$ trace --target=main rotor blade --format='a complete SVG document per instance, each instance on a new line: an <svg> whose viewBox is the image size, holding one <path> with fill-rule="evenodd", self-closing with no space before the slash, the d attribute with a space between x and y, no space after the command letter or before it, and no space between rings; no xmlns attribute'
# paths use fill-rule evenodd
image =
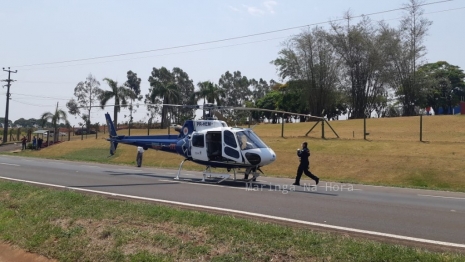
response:
<svg viewBox="0 0 465 262"><path fill-rule="evenodd" d="M168 104L164 104L142 103L141 103L131 105L133 106L145 106L150 105L162 107L166 106L167 107L173 107L186 108L204 110L227 110L227 109L231 110L254 111L260 111L276 113L297 116L301 116L314 119L325 120L325 117L312 116L308 114L304 114L285 111L268 109L258 108L245 107L223 106L218 106L213 104L197 105L190 105ZM110 107L115 106L126 107L130 105L112 105L104 105L103 107ZM101 105L97 106L89 106L92 107L102 107ZM88 107L77 107L80 108L90 108Z"/></svg>

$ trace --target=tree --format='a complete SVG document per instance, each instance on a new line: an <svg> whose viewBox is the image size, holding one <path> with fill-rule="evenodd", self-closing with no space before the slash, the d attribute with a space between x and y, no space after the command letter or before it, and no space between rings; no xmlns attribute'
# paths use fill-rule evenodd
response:
<svg viewBox="0 0 465 262"><path fill-rule="evenodd" d="M251 79L250 81L250 85L252 89L252 100L255 101L256 101L264 97L267 93L271 91L271 85L268 84L267 81L260 78L259 81L254 80L256 79ZM274 81L272 80L271 80L270 83Z"/></svg>
<svg viewBox="0 0 465 262"><path fill-rule="evenodd" d="M419 67L418 74L423 75L428 78L429 83L426 98L426 104L423 106L431 106L436 114L437 114L439 107L445 108L449 108L449 111L452 115L452 107L458 105L461 98L464 94L465 88L465 74L460 67L452 65L444 61L439 61L435 63L429 63Z"/></svg>
<svg viewBox="0 0 465 262"><path fill-rule="evenodd" d="M3 127L5 118L4 117L0 117L0 124L3 129ZM13 126L13 121L9 119L8 121L8 125L11 126Z"/></svg>
<svg viewBox="0 0 465 262"><path fill-rule="evenodd" d="M163 104L167 104L178 103L181 96L179 90L175 77L169 70L164 67L158 69L154 67L152 71L151 75L148 80L150 83L151 88L149 89L150 99L151 103L155 103L159 98ZM165 128L169 125L168 120L168 110L166 106L162 106L161 121L161 128Z"/></svg>
<svg viewBox="0 0 465 262"><path fill-rule="evenodd" d="M341 81L343 85L343 89L348 97L349 115L350 118L363 118L371 113L375 108L375 104L380 95L386 94L387 85L385 74L385 70L388 64L385 58L383 40L383 35L372 24L369 18L365 17L357 24L351 26L351 16L348 12L344 15L347 22L346 26L334 23L331 24L332 32L328 38L343 64L343 70L341 73Z"/></svg>
<svg viewBox="0 0 465 262"><path fill-rule="evenodd" d="M227 72L220 77L219 82L219 88L223 89L224 95L222 103L228 106L242 106L246 100L248 100L251 93L249 86L250 84L247 77L241 75L241 71L236 71L231 74L228 70Z"/></svg>
<svg viewBox="0 0 465 262"><path fill-rule="evenodd" d="M327 39L327 33L322 29L317 27L312 30L307 30L293 37L285 43L286 47L279 52L279 57L271 62L276 66L280 76L284 80L288 80L288 83L281 88L284 100L281 104L282 109L287 108L288 110L292 107L300 111L292 111L305 114L320 115L324 111L328 111L334 104L334 98L333 94L337 89L337 84L339 83L338 70L340 66L334 51L334 48ZM288 99L292 99L294 105L283 105Z"/></svg>
<svg viewBox="0 0 465 262"><path fill-rule="evenodd" d="M199 90L193 93L194 100L197 101L201 99L203 99L203 103L205 106L206 102L207 102L212 104L217 103L217 105L220 105L221 101L221 99L224 95L224 91L217 85L213 83L210 81L203 81L205 82L200 82L196 85L199 87ZM205 114L205 112L203 109L203 113ZM203 115L203 118L205 118L205 115Z"/></svg>
<svg viewBox="0 0 465 262"><path fill-rule="evenodd" d="M408 4L404 6L407 14L402 17L399 30L388 30L384 25L384 31L392 36L393 41L391 41L386 53L388 55L387 59L390 63L391 79L391 85L395 90L403 110L403 115L416 115L415 106L421 105L421 96L424 92L417 76L417 69L420 64L419 59L426 54L426 48L423 44L425 38L427 34L428 29L432 22L423 17L422 1L418 0L410 0Z"/></svg>
<svg viewBox="0 0 465 262"><path fill-rule="evenodd" d="M191 80L188 74L181 69L177 67L172 69L172 74L179 93L180 94L177 103L185 105L189 105L196 104L197 101L193 98L194 89L195 89L192 78ZM172 113L174 118L177 123L183 123L185 120L194 118L194 111L189 108L178 108Z"/></svg>
<svg viewBox="0 0 465 262"><path fill-rule="evenodd" d="M242 75L240 71L236 71L231 74L228 70L227 72L220 77L218 86L223 92L223 96L220 104L227 106L231 106L240 107L245 105L245 102L250 100L252 92L249 88L250 83L246 77ZM243 111L239 111L235 112L232 110L222 110L223 115L230 121L234 119L239 119L247 117L248 113Z"/></svg>
<svg viewBox="0 0 465 262"><path fill-rule="evenodd" d="M221 101L221 99L224 95L224 91L217 85L209 81L203 81L205 82L200 82L196 85L200 88L199 89L198 91L194 92L194 96L197 101L201 99L204 99L203 104L206 104L206 102L214 104L215 102L220 105Z"/></svg>
<svg viewBox="0 0 465 262"><path fill-rule="evenodd" d="M151 92L149 92L149 93L145 95L144 103L146 104L147 111L146 115L149 117L148 121L149 129L151 124L153 123L156 116L161 113L162 101L158 98L156 98L152 100L151 96Z"/></svg>
<svg viewBox="0 0 465 262"><path fill-rule="evenodd" d="M133 97L134 97L134 93L129 89L122 86L118 86L118 82L108 78L102 79L107 82L112 91L103 91L99 97L102 110L110 99L114 98L114 114L113 119L116 126L118 120L117 116L121 109L121 107L127 106L127 101Z"/></svg>
<svg viewBox="0 0 465 262"><path fill-rule="evenodd" d="M256 107L259 108L263 109L276 110L278 106L279 101L283 100L282 99L282 95L279 91L275 90L273 90L269 92L263 97L256 101ZM262 117L266 117L268 119L272 119L272 123L276 123L276 114L268 111L263 111L259 117L258 115L258 118Z"/></svg>
<svg viewBox="0 0 465 262"><path fill-rule="evenodd" d="M56 108L54 112L44 112L40 118L43 123L44 126L49 120L51 124L54 129L54 143L55 141L56 143L58 134L57 135L58 124L60 124L60 122L64 122L67 127L71 126L70 125L68 119L67 121L67 116L66 112L61 109L59 109L58 105L58 101L57 104Z"/></svg>
<svg viewBox="0 0 465 262"><path fill-rule="evenodd" d="M97 103L98 99L102 92L100 88L100 84L95 78L95 77L89 74L85 81L82 81L78 83L74 90L74 95L76 99L72 98L66 105L68 112L72 115L78 115L86 124L86 128L89 129L91 120L91 111L94 104ZM85 112L86 113L81 113L81 110Z"/></svg>
<svg viewBox="0 0 465 262"><path fill-rule="evenodd" d="M17 126L28 127L32 127L36 124L38 124L39 120L34 118L27 119L21 118L17 120L12 123Z"/></svg>
<svg viewBox="0 0 465 262"><path fill-rule="evenodd" d="M136 110L133 108L132 104L135 99L139 100L140 101L143 97L140 95L141 91L140 87L141 79L137 77L137 74L131 71L127 71L127 80L124 85L125 86L130 90L132 91L130 99L131 101L131 105L129 106L130 114L130 118L129 122L132 123L133 121L132 113L134 112L135 114Z"/></svg>

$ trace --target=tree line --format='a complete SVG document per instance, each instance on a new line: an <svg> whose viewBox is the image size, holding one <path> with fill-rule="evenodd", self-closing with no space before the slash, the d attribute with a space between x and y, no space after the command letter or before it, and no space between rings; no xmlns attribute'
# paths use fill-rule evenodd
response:
<svg viewBox="0 0 465 262"><path fill-rule="evenodd" d="M281 78L288 80L286 84L281 86L281 92L291 100L298 102L291 105L283 103L281 109L296 110L301 113L309 112L313 115L325 116L329 118L334 118L341 114L348 114L349 118L362 118L375 113L379 116L410 116L418 114L420 108L431 106L437 114L439 107L448 108L455 106L465 94L464 73L460 68L443 61L435 63L425 64L422 59L427 51L423 41L432 22L422 16L421 1L411 0L405 7L406 12L402 18L398 28L394 28L383 22L376 23L365 17L355 24L349 12L345 13L343 23L331 23L328 30L318 27L304 31L286 42L277 59L272 62L276 65ZM275 104L280 102L278 95L268 98Z"/></svg>

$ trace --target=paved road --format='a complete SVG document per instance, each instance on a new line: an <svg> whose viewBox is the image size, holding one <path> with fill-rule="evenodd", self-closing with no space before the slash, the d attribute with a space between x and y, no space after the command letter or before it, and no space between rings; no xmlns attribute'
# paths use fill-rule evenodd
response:
<svg viewBox="0 0 465 262"><path fill-rule="evenodd" d="M331 183L322 181L318 187L312 186L314 181L304 180L309 186L291 187L292 179L261 177L255 185L238 182L226 181L219 185L215 183L199 183L201 176L200 172L182 171L181 180L174 180L176 170L121 166L6 156L0 156L0 177L24 180L63 186L83 190L90 190L115 194L135 196L146 199L156 199L170 203L185 204L202 208L233 212L319 227L347 231L408 241L412 240L426 243L465 248L465 194L450 192Z"/></svg>

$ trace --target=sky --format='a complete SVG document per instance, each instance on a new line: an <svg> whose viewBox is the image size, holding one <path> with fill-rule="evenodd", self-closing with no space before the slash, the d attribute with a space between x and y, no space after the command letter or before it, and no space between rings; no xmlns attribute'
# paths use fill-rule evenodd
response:
<svg viewBox="0 0 465 262"><path fill-rule="evenodd" d="M239 71L248 78L281 81L274 66L270 62L276 59L286 40L310 26L319 25L327 29L329 20L339 19L349 10L353 16L368 15L374 21L384 20L394 27L398 26L402 11L391 11L402 7L408 0L375 1L371 0L264 0L215 0L177 1L137 0L131 1L111 0L34 0L12 1L0 0L0 67L18 71L11 74L12 82L9 119L13 121L22 118L39 118L42 113L55 110L56 104L67 112L66 104L73 96L75 86L91 74L99 81L102 89L110 89L102 78L110 78L122 84L127 80L126 74L130 69L140 77L142 94L148 93L149 85L148 79L153 68L165 67L171 70L177 66L187 73L197 87L197 82L210 81L216 83L224 72ZM465 35L463 31L465 10L465 0L446 1L438 0L428 0L429 5L424 6L425 17L433 21L425 41L427 52L422 62L446 61L465 70ZM104 112L113 112L112 108L99 109L95 108L92 112L91 122L105 123ZM0 89L0 117L5 116L6 86ZM140 107L134 115L134 121L147 121L145 107ZM129 111L123 108L118 118L126 122ZM82 120L78 117L68 115L71 125L76 125ZM8 73L2 70L0 74L0 80L8 79Z"/></svg>

